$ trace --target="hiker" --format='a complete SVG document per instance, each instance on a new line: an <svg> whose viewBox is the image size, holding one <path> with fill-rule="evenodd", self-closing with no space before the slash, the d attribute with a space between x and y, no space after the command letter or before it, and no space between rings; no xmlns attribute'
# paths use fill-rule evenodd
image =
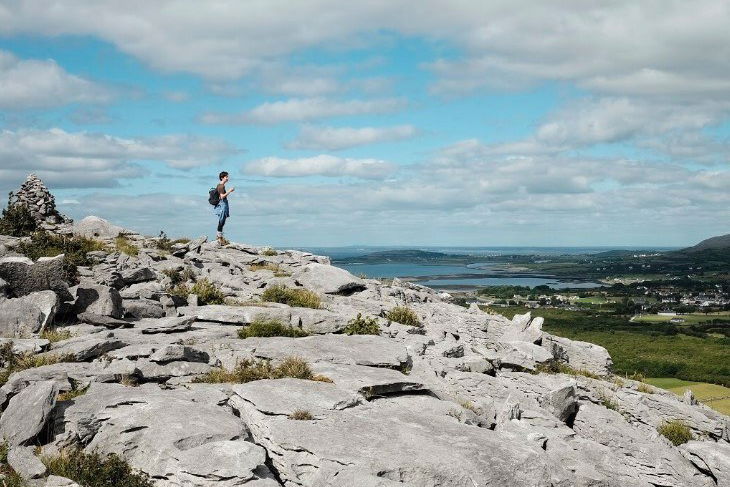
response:
<svg viewBox="0 0 730 487"><path fill-rule="evenodd" d="M218 217L217 236L218 242L222 245L226 243L223 234L223 228L227 219L230 215L229 210L229 206L227 198L230 194L235 191L235 188L226 191L225 185L229 179L228 172L224 171L219 174L219 183L215 188L215 194L211 194L212 203L216 200L215 196L217 196L218 201L213 210Z"/></svg>

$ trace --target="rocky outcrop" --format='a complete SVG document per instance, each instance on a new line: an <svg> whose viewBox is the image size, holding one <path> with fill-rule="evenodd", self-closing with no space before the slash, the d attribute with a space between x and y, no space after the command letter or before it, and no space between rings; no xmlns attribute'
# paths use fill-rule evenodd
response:
<svg viewBox="0 0 730 487"><path fill-rule="evenodd" d="M30 338L34 334L41 333L53 320L57 311L59 303L58 296L51 290L31 293L22 297L0 300L0 337Z"/></svg>
<svg viewBox="0 0 730 487"><path fill-rule="evenodd" d="M386 486L405 485L454 487L471 486L717 486L727 482L730 441L728 418L695 401L661 391L641 392L633 380L612 381L610 357L604 348L543 333L541 318L527 314L512 319L458 306L432 290L398 280L391 283L359 278L329 265L327 258L296 251L264 252L262 248L200 240L163 254L140 236L138 257L111 252L95 253L92 266L80 268L81 282L65 299L48 282L18 298L19 279L3 277L8 298L0 298L0 309L45 292L59 301L71 337L54 343L36 337L49 315L31 314L33 325L0 341L15 354L31 354L48 365L13 372L0 390L0 433L11 442L13 463L28 480L43 473L26 445L41 444L42 453L51 455L65 447L118 454L134 468L147 472L158 486ZM263 379L242 384L197 382L209 372L224 373L243 363L280 365L293 356L306 362L317 380L289 378ZM322 299L318 310L261 301L263 291L274 284L313 291ZM178 281L207 280L224 295L226 305L200 305L196 299L171 295L172 276ZM238 331L262 319L308 332L307 337L238 337ZM676 448L656 431L666 420L680 420L689 427L695 440ZM380 334L346 336L342 330L359 314L378 322ZM406 326L383 318L395 306L408 306L418 317L421 327ZM542 367L560 360L590 376L541 373ZM45 485L73 485L68 479L49 477ZM24 272L39 264L12 260ZM78 396L57 402L58 394L73 391Z"/></svg>

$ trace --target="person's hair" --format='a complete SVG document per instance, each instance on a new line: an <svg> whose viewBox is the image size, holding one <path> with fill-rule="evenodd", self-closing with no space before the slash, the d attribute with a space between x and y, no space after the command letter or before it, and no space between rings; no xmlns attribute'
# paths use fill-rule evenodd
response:
<svg viewBox="0 0 730 487"><path fill-rule="evenodd" d="M225 177L228 176L228 172L224 171L221 171L219 175L219 180L221 180Z"/></svg>

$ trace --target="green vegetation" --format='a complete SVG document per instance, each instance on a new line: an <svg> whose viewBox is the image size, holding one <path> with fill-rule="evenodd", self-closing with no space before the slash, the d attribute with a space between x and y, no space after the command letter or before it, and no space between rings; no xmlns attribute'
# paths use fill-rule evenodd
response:
<svg viewBox="0 0 730 487"><path fill-rule="evenodd" d="M672 325L661 323L639 323L630 321L626 316L615 316L592 311L573 311L551 308L541 308L533 314L545 317L544 331L567 338L595 343L606 348L614 361L614 373L631 376L638 372L648 377L672 377L689 381L706 382L730 386L730 364L727 360L727 352L730 339L711 337L702 338L681 333ZM521 307L508 307L489 310L511 318L515 314L521 314L531 310Z"/></svg>
<svg viewBox="0 0 730 487"><path fill-rule="evenodd" d="M349 321L342 332L348 335L379 335L381 331L376 319L371 317L363 317L361 313L358 313L357 317Z"/></svg>
<svg viewBox="0 0 730 487"><path fill-rule="evenodd" d="M30 241L20 243L17 248L18 252L35 261L41 257L53 257L64 253L63 269L65 278L71 283L78 283L78 278L77 266L89 266L93 264L86 254L93 251L105 251L106 247L103 242L79 236L69 236L52 234L47 232L36 232L31 235Z"/></svg>
<svg viewBox="0 0 730 487"><path fill-rule="evenodd" d="M277 320L258 317L247 326L245 326L238 330L238 336L243 339L253 337L273 337L277 336L288 337L304 337L310 334L298 328L284 324Z"/></svg>
<svg viewBox="0 0 730 487"><path fill-rule="evenodd" d="M85 453L80 450L75 449L62 452L59 456L41 458L51 474L66 477L86 487L153 487L154 483L145 473L133 471L129 464L114 454L106 456L96 453Z"/></svg>
<svg viewBox="0 0 730 487"><path fill-rule="evenodd" d="M655 390L651 385L644 383L639 383L636 390L643 393L652 394L656 391Z"/></svg>
<svg viewBox="0 0 730 487"><path fill-rule="evenodd" d="M7 442L3 441L0 444L0 482L3 487L24 487L27 485L19 475L9 466L7 456L8 458L9 448Z"/></svg>
<svg viewBox="0 0 730 487"><path fill-rule="evenodd" d="M139 248L131 242L127 236L121 233L115 240L115 246L118 252L123 253L127 255L133 256L137 256L139 253Z"/></svg>
<svg viewBox="0 0 730 487"><path fill-rule="evenodd" d="M386 314L386 318L390 320L404 325L417 327L421 327L422 325L419 320L417 314L411 309L407 307L403 306L399 306L392 309Z"/></svg>
<svg viewBox="0 0 730 487"><path fill-rule="evenodd" d="M674 388L684 387L693 385L699 382L687 381L683 380L674 378L646 378L645 382L656 387L670 390Z"/></svg>
<svg viewBox="0 0 730 487"><path fill-rule="evenodd" d="M167 290L169 294L185 298L190 294L194 294L198 296L198 304L203 305L224 304L225 300L225 296L219 288L213 283L206 279L202 279L194 283L195 284L191 287L184 284L180 284Z"/></svg>
<svg viewBox="0 0 730 487"><path fill-rule="evenodd" d="M678 395L682 396L686 390L691 390L697 400L723 414L730 415L730 388L725 387L715 384L687 381L671 378L647 378L646 382L656 387L666 389Z"/></svg>
<svg viewBox="0 0 730 487"><path fill-rule="evenodd" d="M11 204L12 192L9 195L8 206L2 210L2 216L0 219L0 234L18 237L22 237L29 236L37 230L37 223L32 214L26 206L22 204Z"/></svg>
<svg viewBox="0 0 730 487"><path fill-rule="evenodd" d="M314 418L310 412L305 410L298 409L288 416L288 419L297 420L313 420Z"/></svg>
<svg viewBox="0 0 730 487"><path fill-rule="evenodd" d="M174 245L179 244L189 243L191 239L185 238L171 240L164 231L161 231L158 237L154 242L155 248L165 253L171 253Z"/></svg>
<svg viewBox="0 0 730 487"><path fill-rule="evenodd" d="M546 363L536 365L536 373L547 373L552 374L561 373L576 376L580 375L594 379L602 379L600 376L584 369L575 369L563 362L553 360Z"/></svg>
<svg viewBox="0 0 730 487"><path fill-rule="evenodd" d="M273 263L263 262L261 263L256 263L249 265L249 270L255 272L263 270L269 270L273 272L275 277L287 277L291 275L290 273L280 268L280 266Z"/></svg>
<svg viewBox="0 0 730 487"><path fill-rule="evenodd" d="M221 368L215 369L193 380L197 383L245 383L258 380L271 379L277 379L287 377L325 382L332 382L329 378L314 374L306 361L297 357L286 357L279 365L275 366L268 360L244 360L238 363L232 371Z"/></svg>
<svg viewBox="0 0 730 487"><path fill-rule="evenodd" d="M40 333L40 338L48 340L53 343L69 339L72 335L69 330L60 330L56 328L46 328Z"/></svg>
<svg viewBox="0 0 730 487"><path fill-rule="evenodd" d="M68 401L74 399L83 395L88 391L89 386L81 388L79 388L75 382L72 382L72 390L65 392L59 394L57 398L58 402Z"/></svg>
<svg viewBox="0 0 730 487"><path fill-rule="evenodd" d="M665 437L676 446L678 446L692 440L692 434L689 427L681 421L677 420L672 420L664 423L657 428L658 432Z"/></svg>
<svg viewBox="0 0 730 487"><path fill-rule="evenodd" d="M262 255L267 256L274 256L278 255L278 252L274 249L267 249L262 252Z"/></svg>
<svg viewBox="0 0 730 487"><path fill-rule="evenodd" d="M74 360L73 356L43 355L35 355L31 353L18 354L14 354L12 350L13 346L12 342L8 342L0 346L0 386L5 384L13 373L32 368L64 362L69 362Z"/></svg>
<svg viewBox="0 0 730 487"><path fill-rule="evenodd" d="M617 400L609 395L605 390L599 392L599 401L603 406L607 408L615 411L619 411L619 404Z"/></svg>
<svg viewBox="0 0 730 487"><path fill-rule="evenodd" d="M275 302L285 304L294 307L303 307L317 309L321 308L321 298L315 293L306 289L292 288L288 288L282 285L276 285L267 288L262 295L262 301L269 302Z"/></svg>
<svg viewBox="0 0 730 487"><path fill-rule="evenodd" d="M165 269L161 272L170 279L172 288L188 281L195 281L196 274L190 267L186 267L182 270L176 269Z"/></svg>

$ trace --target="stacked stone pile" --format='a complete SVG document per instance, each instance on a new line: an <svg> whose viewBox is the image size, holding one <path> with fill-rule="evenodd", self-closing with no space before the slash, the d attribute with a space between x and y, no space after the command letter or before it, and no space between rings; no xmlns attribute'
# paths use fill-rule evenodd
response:
<svg viewBox="0 0 730 487"><path fill-rule="evenodd" d="M64 223L71 223L71 219L59 213L56 208L55 203L55 198L50 192L41 179L34 174L30 174L26 179L17 192L15 192L11 198L10 205L20 204L25 206L29 209L33 216L39 223L52 226Z"/></svg>
<svg viewBox="0 0 730 487"><path fill-rule="evenodd" d="M134 468L149 474L157 486L336 487L451 487L686 486L713 487L730 485L730 419L693 400L611 375L611 356L600 346L550 335L542 331L542 319L525 314L512 319L458 306L431 289L398 280L389 283L356 277L329 264L328 258L292 250L279 252L234 243L224 246L202 238L170 253L155 251L152 238L140 242L144 251L134 258L111 250L94 252L94 265L80 268L81 282L70 288L58 282L60 258L38 262L0 255L0 344L11 342L13 354L34 354L37 358L63 357L66 361L13 372L0 388L0 434L9 444L8 464L34 486L76 485L46 474L37 454L54 456L67 447L120 456ZM268 360L275 367L295 355L332 382L288 378L255 380L244 384L198 383L194 380L220 368L230 370L245 361ZM183 273L189 284L206 279L224 294L227 304L199 305L195 297L182 298L169 292L175 272ZM323 304L318 310L262 301L262 294L273 285L307 290L318 294ZM307 337L238 337L238 331L258 320L275 320L309 333ZM656 430L670 420L681 420L691 431L693 440L676 447ZM380 323L379 335L344 335L347 322L361 314ZM405 305L416 314L421 326L408 326L385 319L388 311ZM71 337L52 343L38 335L63 313L63 328ZM588 376L541 372L555 360L588 372ZM60 400L71 390L84 392L73 399Z"/></svg>

